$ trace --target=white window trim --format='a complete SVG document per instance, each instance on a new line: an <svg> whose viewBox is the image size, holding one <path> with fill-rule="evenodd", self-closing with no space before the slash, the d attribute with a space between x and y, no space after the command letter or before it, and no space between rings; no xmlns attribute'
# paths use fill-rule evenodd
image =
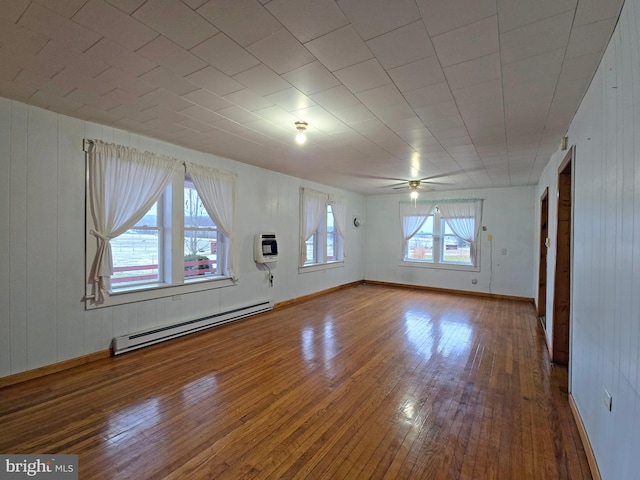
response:
<svg viewBox="0 0 640 480"><path fill-rule="evenodd" d="M336 217L334 210L334 202L343 201L342 205L346 207L343 198L339 199L329 194L310 189L300 188L300 229L302 238L302 227L305 223L304 214L304 191L309 190L315 194L326 197L323 217L324 221L321 220L319 225L314 233L316 235L314 251L317 259L318 253L318 240L317 236L319 231L320 225L324 225L326 229L327 207L331 205L332 215L334 215L334 254L338 246L341 253L341 258L337 260L326 261L326 251L327 231L320 232L322 240L323 254L324 262L320 263L307 263L303 265L298 265L298 273L305 273L342 267L344 266L346 256L345 251L345 236L341 234L337 225L339 221ZM300 249L305 248L306 242L301 242ZM302 256L302 250L299 255Z"/></svg>
<svg viewBox="0 0 640 480"><path fill-rule="evenodd" d="M169 272L164 278L170 277L171 283L162 282L148 283L112 289L101 303L94 303L90 285L85 281L85 310L90 310L169 297L232 286L238 283L229 276L211 275L203 278L185 279L183 270ZM165 240L160 252L164 259L165 269L179 264L183 256L184 243L183 232L184 226L182 221L168 229L164 224ZM165 192L158 201L162 203L162 217L169 215L173 218L180 214L179 210L182 206L182 193L184 189L185 173L184 169L178 169ZM94 227L89 196L85 195L85 280L89 277L92 262L97 250L95 238L89 232ZM88 183L88 170L85 179ZM170 204L171 212L166 211ZM160 275L163 279L162 266ZM87 182L84 189L88 189ZM168 234L167 229L173 233ZM170 195L171 199L165 198Z"/></svg>
<svg viewBox="0 0 640 480"><path fill-rule="evenodd" d="M402 256L398 262L398 266L402 267L419 268L437 270L464 271L469 272L481 272L481 248L478 248L477 253L477 265L447 262L435 262L416 260L404 260L404 254L405 242L401 234L400 239L402 247ZM438 203L464 201L464 199L452 199L448 200L430 200L436 207ZM442 232L439 232L438 237L443 237ZM435 211L431 213L434 215L434 225L435 223ZM481 223L482 219L480 218L476 220ZM438 218L442 222L443 218Z"/></svg>

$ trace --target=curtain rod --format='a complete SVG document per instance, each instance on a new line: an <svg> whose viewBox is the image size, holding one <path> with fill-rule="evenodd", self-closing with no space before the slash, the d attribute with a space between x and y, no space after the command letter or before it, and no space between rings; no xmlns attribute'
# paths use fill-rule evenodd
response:
<svg viewBox="0 0 640 480"><path fill-rule="evenodd" d="M439 199L427 200L407 201L400 201L399 204L424 204L451 203L472 202L483 201L483 198L461 198L459 199Z"/></svg>

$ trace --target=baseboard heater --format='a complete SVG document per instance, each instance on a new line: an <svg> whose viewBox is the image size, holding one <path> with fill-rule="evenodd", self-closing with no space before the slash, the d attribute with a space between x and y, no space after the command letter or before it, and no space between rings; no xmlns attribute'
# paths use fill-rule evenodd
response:
<svg viewBox="0 0 640 480"><path fill-rule="evenodd" d="M114 356L120 354L199 331L230 322L256 314L272 310L273 307L270 301L262 301L257 303L204 317L179 323L147 330L128 335L113 338L112 348Z"/></svg>

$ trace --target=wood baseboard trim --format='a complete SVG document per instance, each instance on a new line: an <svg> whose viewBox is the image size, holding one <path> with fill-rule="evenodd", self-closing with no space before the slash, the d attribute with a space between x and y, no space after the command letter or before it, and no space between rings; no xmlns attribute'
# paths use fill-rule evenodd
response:
<svg viewBox="0 0 640 480"><path fill-rule="evenodd" d="M38 378L92 362L106 358L111 356L111 350L104 350L98 352L74 358L53 364L0 378L0 388L1 388Z"/></svg>
<svg viewBox="0 0 640 480"><path fill-rule="evenodd" d="M513 296L489 293L450 289L436 287L405 284L387 282L371 280L363 280L362 283L387 286L393 287L415 289L432 291L442 293L447 293L461 295L467 295L481 297L486 297L500 299L505 299L518 301L529 302L535 305L533 297L527 297Z"/></svg>
<svg viewBox="0 0 640 480"><path fill-rule="evenodd" d="M568 396L570 408L578 429L579 433L587 458L593 480L602 480L595 456L584 426L573 397L570 392Z"/></svg>
<svg viewBox="0 0 640 480"><path fill-rule="evenodd" d="M310 294L276 303L274 304L273 309L275 310L306 301L321 296L325 295L332 292L347 288L351 288L362 284L364 281L357 281L346 284L341 285L324 290L316 292Z"/></svg>

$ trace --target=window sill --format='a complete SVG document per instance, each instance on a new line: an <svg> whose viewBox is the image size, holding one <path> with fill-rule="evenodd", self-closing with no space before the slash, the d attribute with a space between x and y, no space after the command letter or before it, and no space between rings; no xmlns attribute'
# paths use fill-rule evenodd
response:
<svg viewBox="0 0 640 480"><path fill-rule="evenodd" d="M473 265L459 264L441 263L437 263L414 261L400 261L398 266L405 267L424 268L438 270L466 271L471 272L478 272L481 270L479 266L474 267Z"/></svg>
<svg viewBox="0 0 640 480"><path fill-rule="evenodd" d="M94 304L89 299L85 303L85 309L88 310L126 304L179 295L192 293L226 287L234 285L233 280L229 277L214 277L212 278L188 280L183 284L175 285L159 283L119 289L106 296L104 302L98 305Z"/></svg>
<svg viewBox="0 0 640 480"><path fill-rule="evenodd" d="M312 264L304 266L298 267L298 272L299 274L312 272L325 270L335 268L344 267L344 261L337 261L324 264Z"/></svg>

